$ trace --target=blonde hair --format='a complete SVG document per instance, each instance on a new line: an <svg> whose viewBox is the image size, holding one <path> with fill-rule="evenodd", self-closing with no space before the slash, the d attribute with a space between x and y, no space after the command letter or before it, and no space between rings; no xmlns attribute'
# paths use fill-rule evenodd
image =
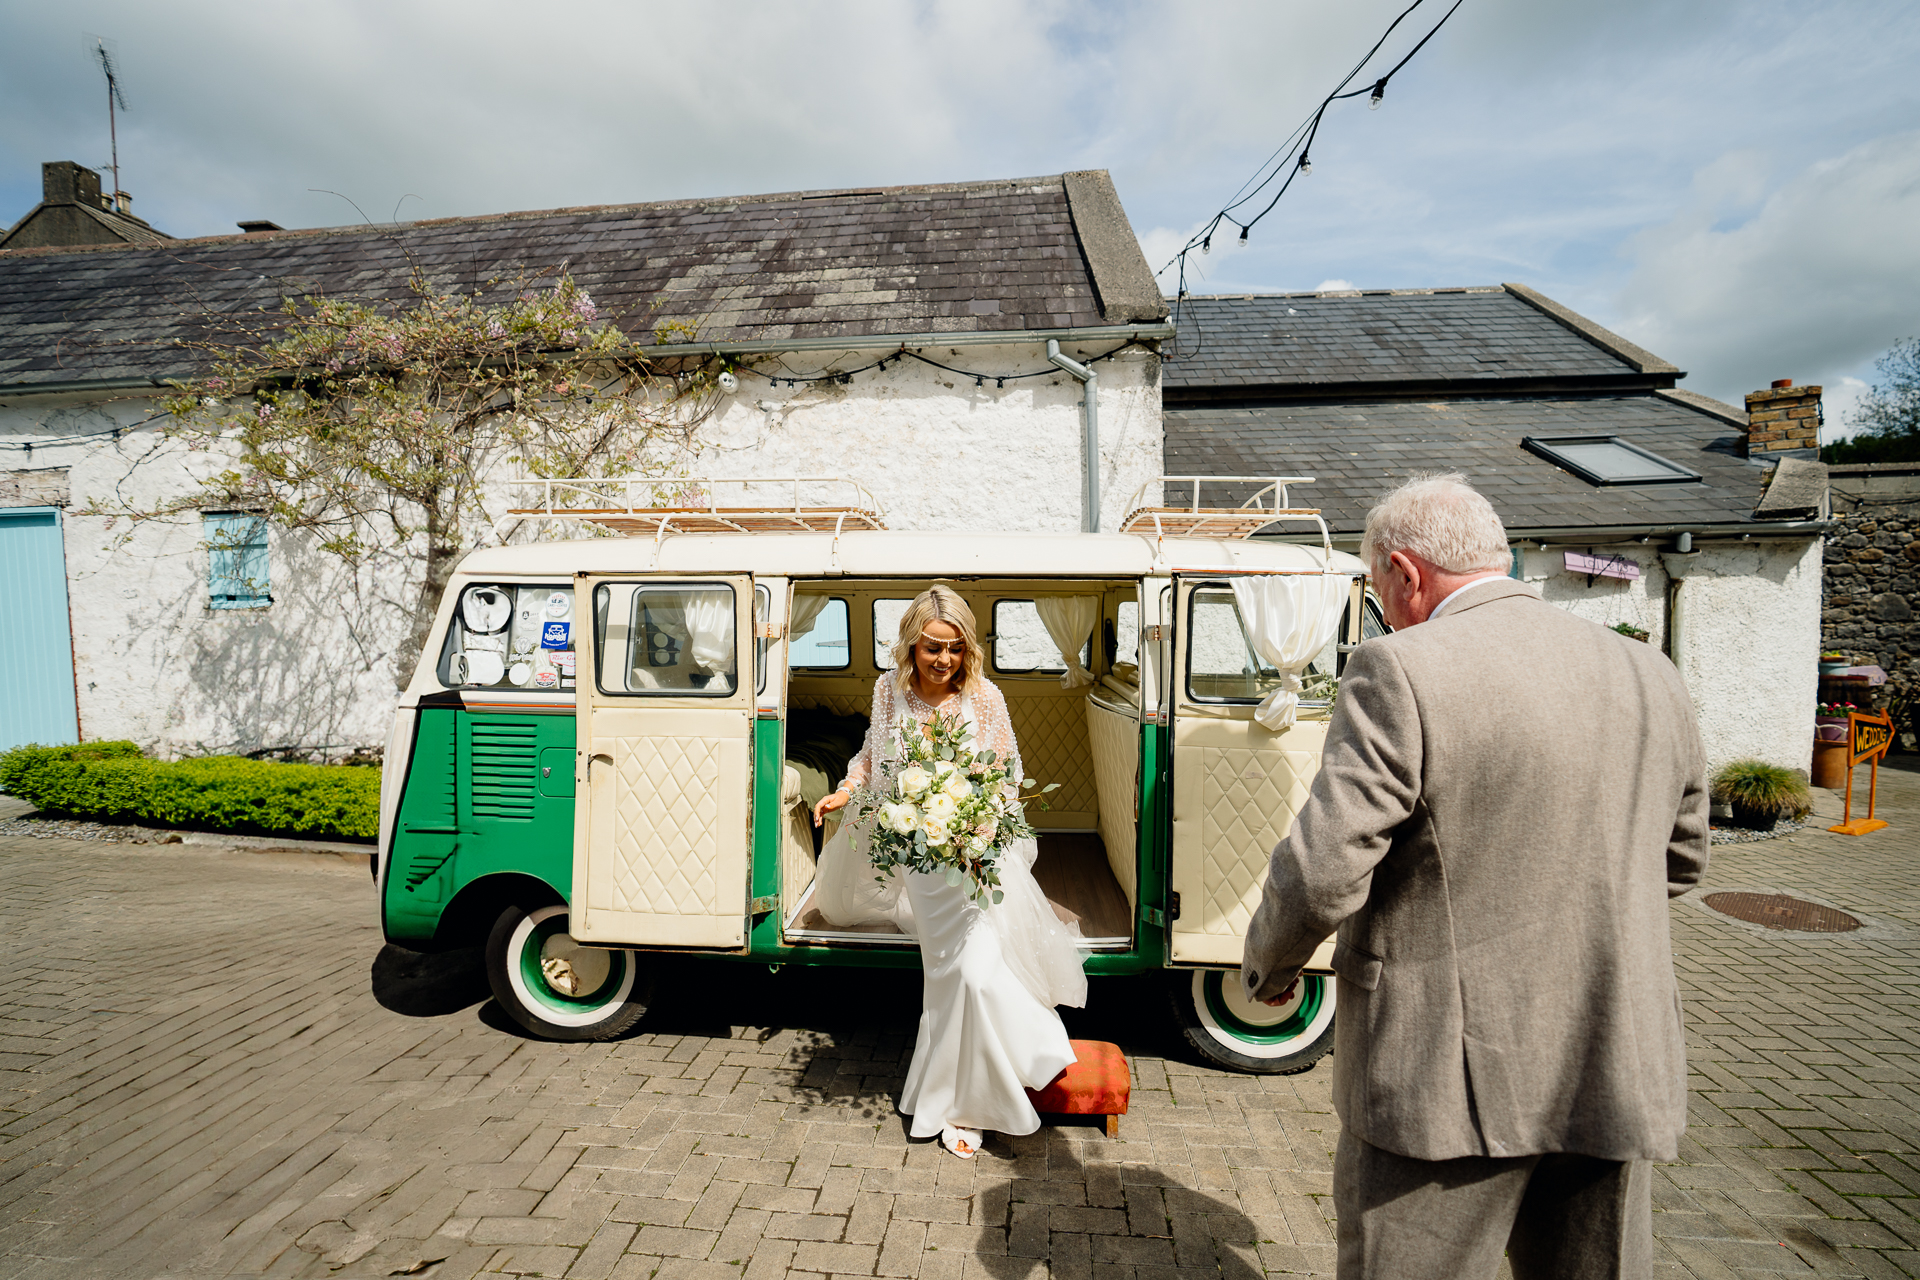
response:
<svg viewBox="0 0 1920 1280"><path fill-rule="evenodd" d="M898 635L891 651L896 686L903 691L909 688L916 668L914 651L921 634L930 623L943 622L955 627L964 641L964 654L957 682L961 692L966 695L974 691L985 665L985 653L978 640L974 615L962 597L949 586L934 584L914 599L900 620Z"/></svg>
<svg viewBox="0 0 1920 1280"><path fill-rule="evenodd" d="M1512 557L1503 523L1489 501L1470 486L1461 473L1416 474L1382 499L1368 514L1359 556L1377 577L1392 552L1410 553L1451 574L1508 568Z"/></svg>

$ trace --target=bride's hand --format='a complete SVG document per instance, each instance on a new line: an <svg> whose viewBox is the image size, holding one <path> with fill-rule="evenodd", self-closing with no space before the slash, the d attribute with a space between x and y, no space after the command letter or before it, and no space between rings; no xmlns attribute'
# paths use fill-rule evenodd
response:
<svg viewBox="0 0 1920 1280"><path fill-rule="evenodd" d="M821 826L826 815L842 808L848 803L849 795L845 790L837 790L824 797L815 807L813 813L813 822L816 827Z"/></svg>

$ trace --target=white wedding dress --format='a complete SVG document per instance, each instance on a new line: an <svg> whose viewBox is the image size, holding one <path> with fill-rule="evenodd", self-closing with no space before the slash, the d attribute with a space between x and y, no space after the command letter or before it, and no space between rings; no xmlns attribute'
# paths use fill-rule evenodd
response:
<svg viewBox="0 0 1920 1280"><path fill-rule="evenodd" d="M826 920L843 927L886 920L919 939L923 968L923 1011L899 1108L912 1117L912 1137L936 1137L944 1125L1014 1134L1033 1133L1040 1121L1024 1088L1043 1088L1076 1059L1054 1005L1083 1006L1087 988L1076 928L1063 924L1054 914L1031 871L1038 847L1032 838L1013 843L1000 858L1003 901L982 908L940 876L908 871L880 879L849 821L827 842L818 864L815 901ZM902 715L924 725L935 712L911 690L901 691L887 672L876 683L870 725L862 750L849 766L847 784L876 786L897 766ZM1010 778L1021 778L1017 749L1004 697L984 678L960 703L960 714L973 730L975 745L1011 762Z"/></svg>

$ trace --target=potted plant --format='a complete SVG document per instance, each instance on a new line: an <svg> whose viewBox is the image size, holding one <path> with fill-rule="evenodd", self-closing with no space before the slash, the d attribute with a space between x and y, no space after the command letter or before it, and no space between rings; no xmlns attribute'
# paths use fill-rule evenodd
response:
<svg viewBox="0 0 1920 1280"><path fill-rule="evenodd" d="M1643 642L1649 642L1650 634L1647 630L1626 622L1621 622L1612 625L1611 629L1624 636Z"/></svg>
<svg viewBox="0 0 1920 1280"><path fill-rule="evenodd" d="M1811 797L1806 776L1799 771L1753 759L1730 762L1715 773L1711 785L1711 799L1731 805L1734 825L1763 830L1770 829L1783 819L1804 817L1811 812Z"/></svg>
<svg viewBox="0 0 1920 1280"><path fill-rule="evenodd" d="M1816 740L1823 741L1844 742L1847 738L1848 715L1861 711L1856 704L1849 702L1822 702L1816 706Z"/></svg>
<svg viewBox="0 0 1920 1280"><path fill-rule="evenodd" d="M1821 676L1841 675L1851 667L1850 661L1844 653L1836 651L1826 651L1819 654L1818 671Z"/></svg>

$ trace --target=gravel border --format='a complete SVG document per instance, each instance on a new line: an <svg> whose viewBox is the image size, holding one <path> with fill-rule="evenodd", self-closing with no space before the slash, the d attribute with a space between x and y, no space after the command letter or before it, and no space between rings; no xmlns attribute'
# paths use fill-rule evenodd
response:
<svg viewBox="0 0 1920 1280"><path fill-rule="evenodd" d="M19 836L40 839L87 840L121 844L210 846L247 851L295 851L370 856L376 847L370 842L366 844L280 836L258 836L164 828L148 828L127 824L109 824L77 819L46 817L31 812L14 817L0 818L0 837Z"/></svg>
<svg viewBox="0 0 1920 1280"><path fill-rule="evenodd" d="M1710 826L1710 843L1714 845L1750 843L1790 835L1803 829L1818 820L1814 816L1802 819L1783 819L1770 830L1763 830L1731 826Z"/></svg>

